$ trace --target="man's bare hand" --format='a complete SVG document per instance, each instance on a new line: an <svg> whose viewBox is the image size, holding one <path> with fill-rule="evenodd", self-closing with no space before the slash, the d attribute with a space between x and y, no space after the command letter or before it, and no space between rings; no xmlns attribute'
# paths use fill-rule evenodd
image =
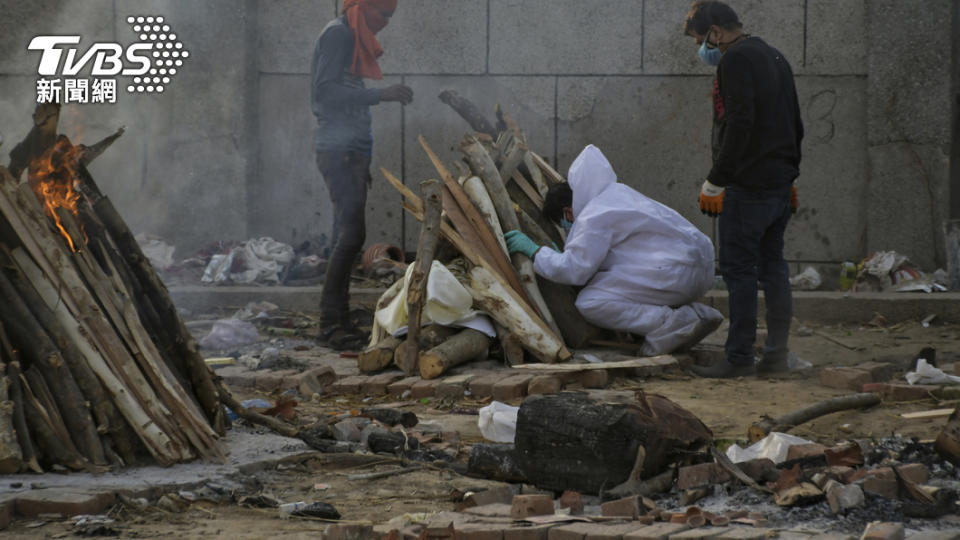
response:
<svg viewBox="0 0 960 540"><path fill-rule="evenodd" d="M380 91L380 100L384 102L391 102L389 101L399 102L405 105L411 103L413 99L413 90L408 86L400 84L396 84L382 89Z"/></svg>

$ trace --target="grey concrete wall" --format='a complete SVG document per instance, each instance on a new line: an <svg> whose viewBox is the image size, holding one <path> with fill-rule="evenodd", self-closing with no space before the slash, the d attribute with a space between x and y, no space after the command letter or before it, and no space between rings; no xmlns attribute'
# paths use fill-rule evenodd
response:
<svg viewBox="0 0 960 540"><path fill-rule="evenodd" d="M399 196L384 181L378 167L388 168L411 186L436 175L416 140L421 133L448 164L458 157L453 147L469 127L436 97L442 89L455 89L490 113L498 102L525 128L532 148L564 170L587 142L605 151L624 182L669 205L712 235L714 223L696 209L696 191L709 167L710 88L713 70L699 63L693 41L682 34L682 20L690 2L681 0L419 0L402 2L390 25L378 36L387 53L380 59L386 78L372 87L402 82L416 91L412 105L383 104L374 108L374 181L367 210L368 242L389 242L415 248L417 225L401 213ZM96 38L121 39L125 13L148 10L166 14L195 55L164 96L128 98L118 107L67 107L64 121L90 141L125 123L129 132L94 169L134 228L163 235L187 253L208 241L269 235L292 244L330 231L330 205L312 153L313 119L308 105L310 56L318 32L337 11L337 0L133 0L46 0L30 3L0 0L7 16L0 23L0 129L9 141L19 140L28 127L37 58L23 51L32 34L77 31ZM897 249L929 269L943 263L941 221L946 218L949 133L950 0L730 0L748 29L781 50L794 67L807 132L799 185L801 209L787 231L787 255L792 261L836 268L840 260L858 260L874 250Z"/></svg>

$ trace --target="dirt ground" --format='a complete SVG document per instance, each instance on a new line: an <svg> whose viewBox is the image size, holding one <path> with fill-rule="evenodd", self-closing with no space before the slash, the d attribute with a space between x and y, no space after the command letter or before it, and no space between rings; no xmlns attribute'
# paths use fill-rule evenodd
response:
<svg viewBox="0 0 960 540"><path fill-rule="evenodd" d="M886 326L822 326L794 320L790 350L813 367L778 378L749 378L719 381L695 378L677 370L648 380L617 378L603 393L632 393L636 388L666 396L698 415L719 439L746 441L746 428L763 415L776 416L846 392L820 386L817 373L819 367L852 365L873 360L890 361L906 367L923 347L935 347L940 365L960 362L960 325L933 325L924 328L918 321ZM451 471L433 468L375 480L349 480L347 475L396 468L396 461L382 456L359 456L351 454L319 454L313 457L281 464L277 468L236 480L282 501L322 501L334 505L346 521L368 520L380 524L405 515L453 509L452 494L500 484L459 475ZM154 506L138 511L118 504L110 513L117 520L107 529L129 538L208 538L220 535L235 538L310 538L318 535L326 523L302 518L280 519L277 509L253 509L231 504L195 503L181 513L170 513ZM883 404L865 411L846 411L825 416L793 429L791 433L828 445L847 439L888 437L894 435L930 440L936 436L945 419L911 420L900 418L900 413L955 406L957 402L937 402L932 398L921 401ZM417 414L422 423L434 423L460 433L461 459L465 461L470 443L482 442L474 415L466 414L484 405L468 399L457 402L410 403L408 408ZM20 520L2 534L10 538L62 538L75 536L71 521ZM345 412L352 408L395 400L384 397L360 404L357 397L334 397L300 404L297 414L316 417ZM709 344L722 344L726 332L723 327L705 341ZM237 392L237 398L262 397L251 391ZM302 354L334 354L320 347Z"/></svg>

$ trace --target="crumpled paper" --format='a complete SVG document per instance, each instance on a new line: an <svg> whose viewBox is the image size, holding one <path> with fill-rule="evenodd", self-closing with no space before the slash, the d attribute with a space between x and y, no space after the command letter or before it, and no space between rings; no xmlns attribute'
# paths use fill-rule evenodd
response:
<svg viewBox="0 0 960 540"><path fill-rule="evenodd" d="M789 448L794 445L807 444L813 442L803 438L779 432L771 432L763 439L745 449L735 444L731 445L726 452L727 457L736 463L762 458L769 458L775 463L780 463L786 460Z"/></svg>

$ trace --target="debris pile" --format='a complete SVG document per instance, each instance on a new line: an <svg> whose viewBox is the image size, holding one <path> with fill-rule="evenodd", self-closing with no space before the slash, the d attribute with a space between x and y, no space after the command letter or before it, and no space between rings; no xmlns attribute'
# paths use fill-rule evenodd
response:
<svg viewBox="0 0 960 540"><path fill-rule="evenodd" d="M133 465L146 456L163 465L204 457L223 459L226 453L219 439L227 424L211 375L156 273L110 200L103 195L85 166L122 134L122 130L93 146L74 145L63 135L57 135L59 104L39 104L34 115L35 125L24 141L12 149L9 168L0 167L0 292L5 301L0 313L0 462L4 473L29 470L102 470L108 466ZM25 170L28 182L18 182Z"/></svg>

